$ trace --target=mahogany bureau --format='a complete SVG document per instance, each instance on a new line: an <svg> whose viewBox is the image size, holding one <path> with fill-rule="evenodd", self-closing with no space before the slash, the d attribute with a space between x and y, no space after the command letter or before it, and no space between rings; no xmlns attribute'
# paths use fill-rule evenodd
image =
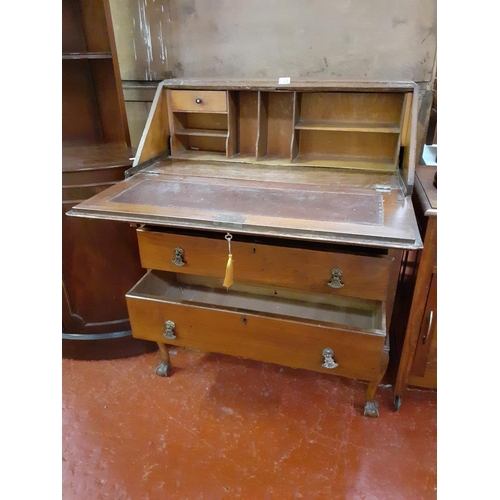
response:
<svg viewBox="0 0 500 500"><path fill-rule="evenodd" d="M69 215L123 221L136 225L140 257L147 274L126 295L133 336L159 343L162 359L155 373L166 377L172 370L167 345L182 346L359 379L368 382L364 415L379 416L375 393L387 367L389 350L388 331L393 308L402 251L423 247L411 202L414 172L418 88L413 82L294 82L284 85L270 81L166 80L159 85L134 163L125 180L74 207Z"/></svg>

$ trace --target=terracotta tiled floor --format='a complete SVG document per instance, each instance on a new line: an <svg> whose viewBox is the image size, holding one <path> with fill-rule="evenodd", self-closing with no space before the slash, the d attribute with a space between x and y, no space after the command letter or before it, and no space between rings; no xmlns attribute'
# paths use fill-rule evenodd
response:
<svg viewBox="0 0 500 500"><path fill-rule="evenodd" d="M381 418L373 419L362 417L366 383L300 370L176 348L172 351L173 375L163 379L153 373L160 355L155 352L124 359L100 361L80 361L64 358L62 362L63 390L63 498L69 500L247 499L251 500L324 499L416 500L436 498L436 406L436 392L412 390L405 395L399 413L392 410L392 388L385 386L378 390Z"/></svg>

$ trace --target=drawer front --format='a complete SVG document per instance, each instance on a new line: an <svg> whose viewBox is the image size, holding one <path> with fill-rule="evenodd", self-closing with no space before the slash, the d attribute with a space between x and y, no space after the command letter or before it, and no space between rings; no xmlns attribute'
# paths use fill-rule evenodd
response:
<svg viewBox="0 0 500 500"><path fill-rule="evenodd" d="M126 296L133 336L141 339L191 348L209 352L215 352L293 367L311 370L370 381L377 379L385 335L372 333L366 333L328 326L260 315L254 312L249 313L185 303L167 302L157 298L134 295L133 290ZM323 350L329 347L333 352L332 360L339 366L330 369L322 366L326 361Z"/></svg>
<svg viewBox="0 0 500 500"><path fill-rule="evenodd" d="M227 97L225 91L200 91L178 90L171 90L171 105L173 111L206 112L220 112L225 113L227 110Z"/></svg>
<svg viewBox="0 0 500 500"><path fill-rule="evenodd" d="M294 248L239 242L232 239L231 246L234 263L234 282L258 284L382 301L386 301L391 269L395 259L386 256L376 257ZM220 240L215 239L164 233L146 230L138 230L138 240L142 266L145 268L212 277L223 279L228 255L228 245L222 235Z"/></svg>

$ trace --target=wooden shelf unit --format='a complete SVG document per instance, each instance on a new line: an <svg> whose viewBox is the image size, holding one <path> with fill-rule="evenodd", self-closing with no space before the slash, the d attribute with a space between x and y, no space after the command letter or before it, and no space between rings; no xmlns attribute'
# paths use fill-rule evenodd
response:
<svg viewBox="0 0 500 500"><path fill-rule="evenodd" d="M217 89L179 90L174 81L166 81L161 90L169 112L170 129L167 133L172 158L244 162L278 165L314 166L383 171L394 171L402 168L409 172L409 148L412 113L411 109L414 104L413 91L402 92L402 88L365 88L361 91L347 87L329 91L321 91L256 88L252 90ZM406 185L412 185L412 179L406 177Z"/></svg>
<svg viewBox="0 0 500 500"><path fill-rule="evenodd" d="M151 344L133 339L124 294L141 274L139 257L134 245L135 232L128 225L99 220L79 220L65 215L72 207L124 179L126 170L131 167L134 153L131 147L111 22L111 15L107 0L64 0L62 6L62 235L63 242L62 261L62 297L63 355L68 357L87 358L112 358L151 350Z"/></svg>
<svg viewBox="0 0 500 500"><path fill-rule="evenodd" d="M124 102L111 23L109 7L106 1L68 0L63 3L62 42L62 134L63 143L69 144L73 142L92 144L113 143L120 143L130 148L130 142Z"/></svg>

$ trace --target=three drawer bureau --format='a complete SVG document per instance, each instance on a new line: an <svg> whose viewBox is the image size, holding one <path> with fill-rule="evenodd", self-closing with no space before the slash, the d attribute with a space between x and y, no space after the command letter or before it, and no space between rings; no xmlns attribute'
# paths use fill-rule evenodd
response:
<svg viewBox="0 0 500 500"><path fill-rule="evenodd" d="M135 225L141 262L146 274L126 295L133 336L158 343L161 357L156 373L163 377L172 374L168 346L180 346L368 381L364 415L374 417L379 415L375 394L389 361L389 331L402 252L423 247L411 202L413 183L418 86L411 82L362 83L302 81L282 87L271 81L165 80L159 86L134 163L125 180L72 208L68 215L123 221Z"/></svg>

